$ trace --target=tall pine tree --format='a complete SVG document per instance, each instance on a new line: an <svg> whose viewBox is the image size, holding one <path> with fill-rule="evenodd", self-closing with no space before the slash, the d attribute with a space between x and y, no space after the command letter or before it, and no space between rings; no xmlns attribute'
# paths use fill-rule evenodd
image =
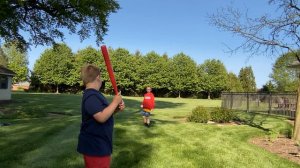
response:
<svg viewBox="0 0 300 168"><path fill-rule="evenodd" d="M256 90L256 84L254 74L251 66L249 66L247 67L241 68L240 72L239 73L239 79L241 83L242 87L245 92L255 92Z"/></svg>

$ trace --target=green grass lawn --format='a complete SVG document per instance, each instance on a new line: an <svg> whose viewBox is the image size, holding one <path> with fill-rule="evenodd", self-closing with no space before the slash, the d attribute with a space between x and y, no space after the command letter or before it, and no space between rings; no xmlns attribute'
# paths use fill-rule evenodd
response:
<svg viewBox="0 0 300 168"><path fill-rule="evenodd" d="M257 167L261 168L280 167L300 167L300 166L247 142L249 138L257 136L268 136L270 132L278 130L282 132L290 129L282 117L269 117L261 115L238 113L242 120L246 121L250 125L230 126L220 126L185 122L185 118L195 106L200 105L207 107L220 107L220 100L161 98L156 99L156 108L152 117L154 123L151 128L144 127L139 112L141 98L124 97L127 108L124 112L115 115L114 149L112 167L136 167L155 168L178 167L182 168L203 167L207 168L224 167ZM80 123L80 106L81 96L62 94L58 95L50 94L14 94L12 104L0 106L0 122L10 122L11 126L0 127L0 168L45 167L63 168L72 167L83 167L83 161L81 155L76 152L77 139Z"/></svg>

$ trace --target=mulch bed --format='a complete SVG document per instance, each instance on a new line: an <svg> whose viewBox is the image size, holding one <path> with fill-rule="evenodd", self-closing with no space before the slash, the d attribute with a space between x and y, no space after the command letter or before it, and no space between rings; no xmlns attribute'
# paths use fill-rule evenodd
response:
<svg viewBox="0 0 300 168"><path fill-rule="evenodd" d="M292 140L294 139L287 138L282 136L283 137L279 137L273 140L271 140L268 138L256 137L258 138L252 138L250 141L251 143L263 148L268 151L275 154L279 155L281 157L285 158L298 164L300 164L300 146L297 145L296 141ZM236 121L235 122L225 123L219 123L209 122L209 124L215 124L219 126L235 126L242 125L244 124ZM289 121L289 123L293 125L294 123L294 121Z"/></svg>
<svg viewBox="0 0 300 168"><path fill-rule="evenodd" d="M250 140L250 142L258 146L263 148L272 153L274 153L282 157L297 163L300 164L300 148L296 143L294 140L284 137L280 137L274 140L270 141L269 139L259 137L261 138L254 138Z"/></svg>

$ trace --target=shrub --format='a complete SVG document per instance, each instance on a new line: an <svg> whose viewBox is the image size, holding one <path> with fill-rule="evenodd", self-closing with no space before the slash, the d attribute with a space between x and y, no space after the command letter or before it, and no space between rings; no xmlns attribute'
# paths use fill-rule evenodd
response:
<svg viewBox="0 0 300 168"><path fill-rule="evenodd" d="M290 138L291 139L293 135L293 129L292 125L289 124L284 127L279 129L279 134L285 136L283 137Z"/></svg>
<svg viewBox="0 0 300 168"><path fill-rule="evenodd" d="M210 118L210 114L209 113L205 108L201 106L198 106L192 110L192 114L188 117L188 121L192 122L201 123L207 123Z"/></svg>
<svg viewBox="0 0 300 168"><path fill-rule="evenodd" d="M211 117L212 121L220 123L224 123L229 122L234 119L235 116L233 111L229 109L221 108L216 108L212 110L210 116L211 114Z"/></svg>

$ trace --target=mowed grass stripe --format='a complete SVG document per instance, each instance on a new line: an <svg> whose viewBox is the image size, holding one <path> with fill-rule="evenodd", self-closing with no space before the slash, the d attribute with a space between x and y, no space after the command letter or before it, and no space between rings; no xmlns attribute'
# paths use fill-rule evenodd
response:
<svg viewBox="0 0 300 168"><path fill-rule="evenodd" d="M48 138L46 142L40 147L27 153L26 154L21 161L21 165L17 165L17 167L32 167L30 166L39 167L77 167L75 166L81 167L82 163L82 159L79 159L77 153L75 153L77 144L77 138L78 134L73 134L78 132L79 126L78 117L71 117L60 122L67 122L64 128L56 131L58 132L52 136L53 137Z"/></svg>
<svg viewBox="0 0 300 168"><path fill-rule="evenodd" d="M0 162L1 167L29 167L23 162L26 157L34 158L38 155L32 155L31 152L50 146L48 144L49 141L59 135L62 130L67 129L70 124L74 123L74 119L70 120L70 118L58 118L54 119L44 118L39 119L32 119L31 122L19 120L14 121L12 126L4 127L0 127L0 134L1 132L0 141L0 146L1 150L0 155ZM48 153L43 156L47 157L56 152L56 150L59 148L55 147ZM39 164L44 162L47 160L39 160L30 166L34 166L34 164ZM68 134L74 134L75 129ZM57 147L62 141L57 141ZM78 129L78 121L77 123L77 131ZM67 152L64 149L63 152Z"/></svg>

